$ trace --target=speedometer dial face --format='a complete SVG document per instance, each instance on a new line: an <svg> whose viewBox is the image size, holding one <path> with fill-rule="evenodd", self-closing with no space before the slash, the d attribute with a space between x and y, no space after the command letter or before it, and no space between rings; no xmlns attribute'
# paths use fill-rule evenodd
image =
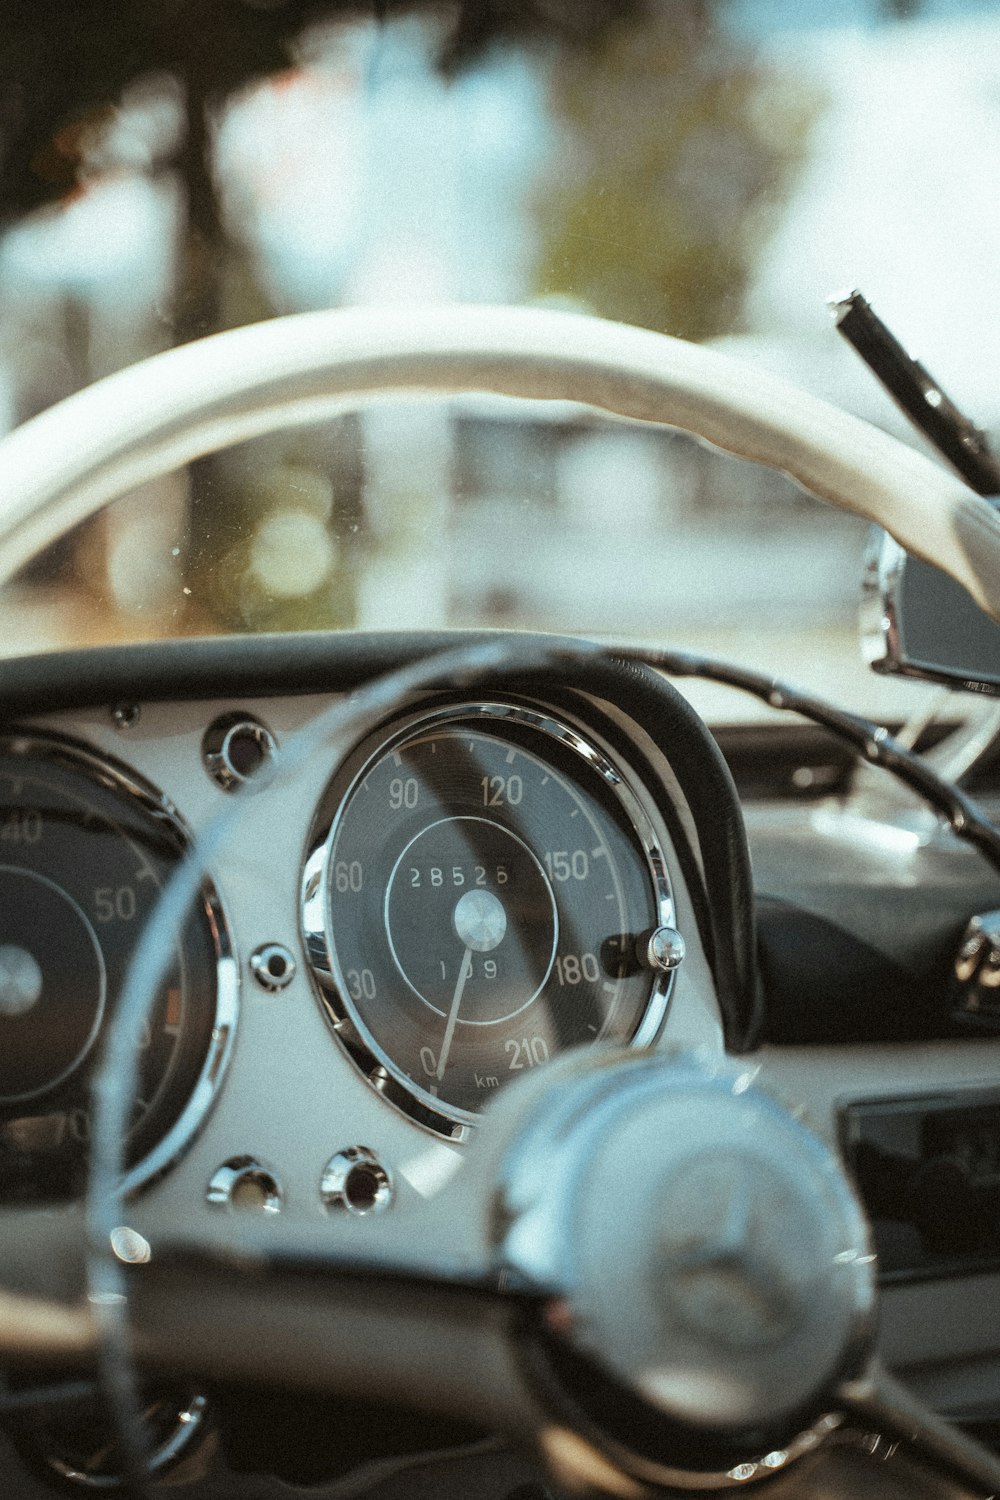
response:
<svg viewBox="0 0 1000 1500"><path fill-rule="evenodd" d="M669 982L641 963L650 931L673 918L660 849L640 796L608 758L575 728L526 706L495 703L457 706L418 717L359 752L326 801L336 808L329 831L318 843L306 872L305 915L307 942L331 1018L348 1051L378 1089L424 1123L449 1132L473 1120L497 1088L570 1046L607 1039L624 1043L653 1036L664 1016Z"/></svg>
<svg viewBox="0 0 1000 1500"><path fill-rule="evenodd" d="M82 1189L90 1130L90 1089L96 1060L142 928L185 846L175 820L151 790L80 748L27 735L0 741L0 1202L69 1197ZM163 1168L191 1135L216 1090L232 1037L236 1002L235 972L217 902L207 887L177 943L172 964L135 1043L139 1052L139 1082L128 1143L131 1185Z"/></svg>

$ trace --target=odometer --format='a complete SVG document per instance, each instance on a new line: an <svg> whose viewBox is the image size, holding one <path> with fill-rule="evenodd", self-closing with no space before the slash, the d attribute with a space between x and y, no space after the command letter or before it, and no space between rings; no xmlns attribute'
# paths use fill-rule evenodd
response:
<svg viewBox="0 0 1000 1500"><path fill-rule="evenodd" d="M361 749L330 788L306 875L305 916L307 939L330 1018L352 1057L380 1090L426 1123L449 1131L474 1119L492 1093L517 1075L582 1042L651 1040L664 1016L670 978L644 962L650 932L674 920L662 854L640 791L580 730L526 705L463 704L417 716Z"/></svg>

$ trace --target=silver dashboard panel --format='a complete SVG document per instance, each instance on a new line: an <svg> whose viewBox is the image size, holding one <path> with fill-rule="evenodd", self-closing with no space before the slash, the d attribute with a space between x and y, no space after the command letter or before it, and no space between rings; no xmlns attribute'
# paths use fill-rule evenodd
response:
<svg viewBox="0 0 1000 1500"><path fill-rule="evenodd" d="M218 1211L206 1202L206 1188L223 1162L249 1156L283 1185L283 1216L326 1222L335 1229L320 1192L324 1170L334 1154L363 1145L391 1172L396 1188L392 1213L366 1228L375 1238L389 1221L405 1222L409 1208L431 1197L461 1167L462 1146L436 1137L386 1104L350 1064L328 1026L304 953L300 921L300 883L314 813L337 766L327 756L315 755L285 784L279 776L261 793L249 797L211 871L228 922L243 992L240 1022L224 1088L201 1133L172 1171L141 1195L144 1233L207 1221ZM280 749L330 707L333 696L298 697L143 704L137 721L123 725L105 711L68 711L34 721L130 768L162 790L194 837L235 800L206 773L201 752L206 727L217 717L240 710L252 714L272 732ZM663 822L654 814L657 838L675 900L676 923L687 939L687 956L676 977L669 1022L658 1044L722 1050L712 979L677 855ZM283 988L269 991L253 980L249 956L267 944L279 944L296 958L296 972ZM660 796L677 795L664 757L648 745L666 782ZM462 1226L452 1226L442 1234L453 1243Z"/></svg>
<svg viewBox="0 0 1000 1500"><path fill-rule="evenodd" d="M422 1211L444 1185L460 1177L464 1146L434 1136L381 1101L343 1054L324 1017L303 953L300 925L300 879L314 813L337 766L322 754L309 758L291 785L276 781L265 794L249 798L229 843L210 871L229 925L243 990L242 1011L227 1077L212 1113L182 1159L134 1201L135 1221L152 1243L182 1226L192 1235L217 1233L219 1208L206 1200L208 1186L223 1163L249 1156L282 1187L282 1218L310 1226L326 1241L389 1260L417 1217L421 1226L420 1255L475 1259L483 1228L469 1217L445 1224ZM127 767L161 790L196 838L227 803L228 795L205 771L201 746L207 725L220 715L246 710L268 727L281 748L331 706L333 695L149 703L131 725L117 722L106 710L74 710L30 717L29 724L67 737ZM837 1108L843 1100L987 1084L1000 1073L1000 1041L978 1038L965 1043L764 1049L749 1060L753 1071L784 1100L797 1103L818 1133L835 1140ZM962 1286L928 1284L891 1290L883 1296L883 1343L889 1357L945 1410L958 1411L989 1383L1000 1389L1000 1301L997 1278L985 1278L975 1320L954 1317ZM674 895L677 925L688 941L688 956L678 973L669 1018L656 1047L722 1050L721 1026L711 973L676 850L661 820L657 829ZM395 1185L391 1210L378 1216L330 1215L320 1187L332 1157L360 1146L384 1163ZM669 764L642 728L620 711L603 705L662 780L659 795L672 799L681 823L691 823ZM284 989L266 990L251 979L248 957L264 944L280 944L297 958L296 972Z"/></svg>

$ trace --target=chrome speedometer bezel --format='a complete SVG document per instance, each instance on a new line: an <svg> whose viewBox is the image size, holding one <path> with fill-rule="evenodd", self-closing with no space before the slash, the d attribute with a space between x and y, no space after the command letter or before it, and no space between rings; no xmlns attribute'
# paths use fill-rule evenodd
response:
<svg viewBox="0 0 1000 1500"><path fill-rule="evenodd" d="M168 1171L191 1146L206 1122L223 1083L234 1044L240 1008L239 969L222 900L212 880L206 874L200 884L199 909L210 936L214 962L214 1008L208 1048L182 1110L167 1131L125 1174L122 1192L131 1195ZM192 837L177 808L159 789L128 768L93 747L62 734L28 727L0 733L0 753L22 757L28 762L53 764L81 774L87 779L128 800L146 816L165 826L176 842L180 858L191 847Z"/></svg>
<svg viewBox="0 0 1000 1500"><path fill-rule="evenodd" d="M377 762L416 734L459 724L512 724L532 730L558 743L598 775L616 800L640 848L649 878L656 922L662 926L674 926L675 907L655 802L638 776L631 773L594 728L564 708L498 694L489 698L426 702L377 729L355 748L334 774L318 810L303 870L301 912L304 946L325 1016L348 1058L377 1093L422 1128L453 1141L462 1141L479 1122L479 1115L433 1098L399 1070L354 1009L337 955L331 920L330 874L338 834L346 810L358 786ZM628 1046L637 1050L649 1047L661 1034L675 983L675 973L653 973L649 998Z"/></svg>

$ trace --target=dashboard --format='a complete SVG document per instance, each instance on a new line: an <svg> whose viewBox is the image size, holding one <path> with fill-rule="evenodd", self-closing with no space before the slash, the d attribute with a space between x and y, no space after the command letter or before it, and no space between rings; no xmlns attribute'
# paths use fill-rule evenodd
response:
<svg viewBox="0 0 1000 1500"><path fill-rule="evenodd" d="M281 749L337 703L332 694L135 704L49 715L6 736L0 751L0 874L8 923L3 951L1 1185L6 1202L53 1201L80 1192L90 1128L88 1093L102 1033L148 913L187 849L219 814L236 810L141 1030L138 1095L129 1142L130 1190L156 1183L148 1198L189 1214L213 1206L204 1186L235 1161L253 1160L283 1213L325 1213L324 1164L343 1151L373 1158L398 1208L445 1177L492 1093L571 1046L593 1042L652 1047L665 1035L721 1047L713 987L684 873L668 824L677 819L670 766L619 708L581 696L554 702L500 691L484 696L425 695L382 722L339 759L318 753L283 777ZM250 796L254 776L268 783Z"/></svg>
<svg viewBox="0 0 1000 1500"><path fill-rule="evenodd" d="M476 1263L483 1225L458 1213L433 1226L426 1208L459 1177L483 1110L511 1083L581 1045L746 1056L748 1074L804 1109L825 1139L843 1144L847 1110L914 1099L970 1100L993 1109L1000 1043L980 1036L795 1045L761 1034L753 995L738 984L748 928L738 920L748 857L739 801L713 740L667 684L632 668L583 662L407 692L333 743L323 727L373 675L427 644L346 637L339 641L197 643L94 653L83 659L10 665L8 718L0 747L0 884L5 924L0 955L0 1194L5 1206L69 1207L84 1183L91 1123L89 1092L107 1027L144 922L190 849L216 830L198 896L156 981L136 1046L138 1087L126 1149L128 1190L141 1250L177 1233L220 1239L231 1221L300 1228L312 1244L348 1245L378 1265L407 1241L417 1260ZM986 1417L1000 1394L1000 1330L995 1315L998 1266L984 1255L899 1277L882 1292L882 1354L944 1411ZM761 801L747 808L758 890L845 922L846 851ZM989 885L964 865L964 883L948 877L955 910L979 901ZM853 879L864 908L879 875L853 862Z"/></svg>

